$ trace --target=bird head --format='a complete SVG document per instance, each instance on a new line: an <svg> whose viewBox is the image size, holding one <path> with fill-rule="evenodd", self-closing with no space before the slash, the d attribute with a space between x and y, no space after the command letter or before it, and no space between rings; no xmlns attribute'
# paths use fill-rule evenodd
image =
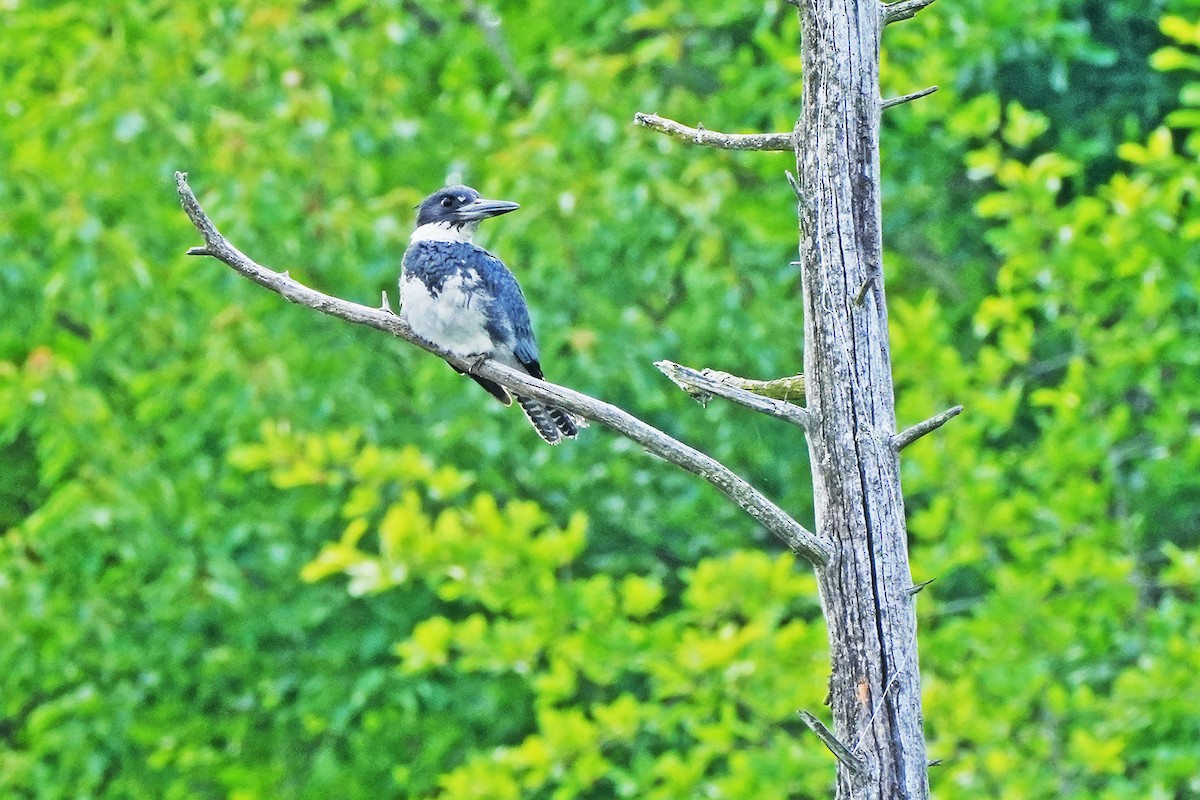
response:
<svg viewBox="0 0 1200 800"><path fill-rule="evenodd" d="M452 185L443 188L427 197L418 207L417 227L430 224L459 227L468 225L472 227L482 220L510 212L519 208L518 204L508 201L484 199L472 188L462 185Z"/></svg>

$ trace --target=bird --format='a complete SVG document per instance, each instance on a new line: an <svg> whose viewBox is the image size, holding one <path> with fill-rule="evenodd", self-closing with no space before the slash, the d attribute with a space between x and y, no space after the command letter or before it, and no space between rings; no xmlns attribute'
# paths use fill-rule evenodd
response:
<svg viewBox="0 0 1200 800"><path fill-rule="evenodd" d="M417 336L457 356L492 359L542 380L543 372L525 297L513 273L499 258L471 241L480 221L518 210L518 203L485 199L473 188L458 184L446 186L425 198L417 207L416 226L403 257L400 281L400 316ZM552 446L576 436L584 421L564 409L516 393L516 401L541 438ZM507 407L513 400L506 389L495 382L467 372L469 376Z"/></svg>

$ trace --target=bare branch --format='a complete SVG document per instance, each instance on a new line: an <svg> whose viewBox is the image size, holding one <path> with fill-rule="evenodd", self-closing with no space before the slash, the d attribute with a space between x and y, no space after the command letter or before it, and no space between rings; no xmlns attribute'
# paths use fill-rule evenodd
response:
<svg viewBox="0 0 1200 800"><path fill-rule="evenodd" d="M698 371L667 360L655 362L655 366L685 392L705 406L714 395L759 412L804 427L808 425L810 417L808 411L786 400L790 389L793 400L802 400L804 395L804 376L795 376L774 381L755 381L708 369Z"/></svg>
<svg viewBox="0 0 1200 800"><path fill-rule="evenodd" d="M642 445L646 450L708 481L799 555L817 567L826 564L831 554L831 547L802 526L744 480L712 458L684 444L617 407L572 390L542 381L490 359L479 362L451 354L417 336L402 318L383 309L377 309L329 296L303 285L284 274L263 267L239 251L220 234L200 206L187 181L186 173L176 172L177 189L184 210L206 242L203 247L188 250L191 255L211 255L251 281L278 294L292 302L350 322L384 331L414 344L442 358L458 368L500 384L514 393L554 405L599 423Z"/></svg>
<svg viewBox="0 0 1200 800"><path fill-rule="evenodd" d="M901 1L884 5L884 25L912 18L920 11L931 4L935 0L901 0Z"/></svg>
<svg viewBox="0 0 1200 800"><path fill-rule="evenodd" d="M798 712L804 722L835 756L842 763L850 770L856 774L861 775L865 774L867 767L865 759L861 756L853 752L832 733L820 720L810 713L802 710Z"/></svg>
<svg viewBox="0 0 1200 800"><path fill-rule="evenodd" d="M951 419L963 412L963 405L956 405L895 435L891 441L898 452L918 439L939 428Z"/></svg>
<svg viewBox="0 0 1200 800"><path fill-rule="evenodd" d="M898 97L883 99L881 102L881 109L886 109L925 97L937 91L940 88L936 85L904 95Z"/></svg>
<svg viewBox="0 0 1200 800"><path fill-rule="evenodd" d="M773 151L794 151L794 138L792 133L742 134L728 134L705 130L702 126L691 128L675 121L652 114L637 112L634 119L635 123L644 126L675 139L693 144L730 150Z"/></svg>

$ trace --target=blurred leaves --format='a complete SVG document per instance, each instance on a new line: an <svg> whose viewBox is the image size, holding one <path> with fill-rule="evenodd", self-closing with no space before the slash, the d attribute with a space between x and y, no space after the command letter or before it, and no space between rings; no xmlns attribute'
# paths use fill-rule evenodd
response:
<svg viewBox="0 0 1200 800"><path fill-rule="evenodd" d="M1091 194L1064 201L1064 187L1078 175L1075 163L1049 152L1027 162L1002 159L993 171L998 189L979 200L977 213L1004 220L987 238L1001 260L993 293L978 306L973 323L979 345L971 361L959 361L936 341L921 341L908 332L939 320L936 303L899 300L895 320L897 383L902 418L907 388L932 389L926 357L939 365L937 398L923 399L914 419L952 399L969 409L931 445L905 452L911 533L921 544L912 553L918 574L938 575L922 651L939 655L924 675L931 751L947 758L940 777L980 796L1187 796L1200 787L1177 769L1182 750L1167 743L1197 741L1200 716L1167 700L1200 690L1196 676L1158 674L1158 689L1150 690L1143 676L1200 633L1200 615L1187 565L1198 543L1197 420L1193 395L1200 339L1195 194L1200 178L1194 152L1178 150L1167 128L1120 149L1131 167Z"/></svg>
<svg viewBox="0 0 1200 800"><path fill-rule="evenodd" d="M399 497L373 526L369 520L374 509L343 509L347 532L338 543L327 546L305 572L310 579L342 572L352 595L418 582L438 598L441 612L420 622L395 648L404 674L422 676L447 672L518 678L529 687L535 726L530 734L509 746L477 753L438 779L441 797L550 795L576 797L607 794L668 797L717 791L728 781L746 780L724 755L734 749L745 759L776 754L775 779L818 793L826 783L822 753L793 746L774 752L775 738L760 739L763 726L787 726L795 736L795 708L817 703L821 683L793 681L796 668L818 675L826 658L813 577L798 574L794 558L746 551L704 561L679 575L685 588L676 604L662 608L666 588L656 579L629 574L619 584L606 574L587 576L573 574L585 540L585 520L577 515L566 528L556 528L534 504L514 501L501 508L489 494L435 501L429 473L400 478ZM297 437L288 449L304 461L330 450L313 437ZM380 475L371 471L354 477L376 486Z"/></svg>

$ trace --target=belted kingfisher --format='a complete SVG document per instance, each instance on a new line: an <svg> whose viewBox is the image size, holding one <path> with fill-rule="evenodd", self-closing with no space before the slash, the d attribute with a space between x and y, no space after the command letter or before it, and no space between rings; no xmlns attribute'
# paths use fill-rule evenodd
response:
<svg viewBox="0 0 1200 800"><path fill-rule="evenodd" d="M430 195L418 206L417 225L403 258L400 282L401 316L418 336L460 356L487 356L539 379L544 377L525 299L513 273L495 256L470 241L480 221L518 209L516 202L483 199L473 188L452 184ZM582 421L565 410L517 394L518 403L543 440L552 445L576 436ZM485 378L468 375L506 406L512 402L507 389Z"/></svg>

